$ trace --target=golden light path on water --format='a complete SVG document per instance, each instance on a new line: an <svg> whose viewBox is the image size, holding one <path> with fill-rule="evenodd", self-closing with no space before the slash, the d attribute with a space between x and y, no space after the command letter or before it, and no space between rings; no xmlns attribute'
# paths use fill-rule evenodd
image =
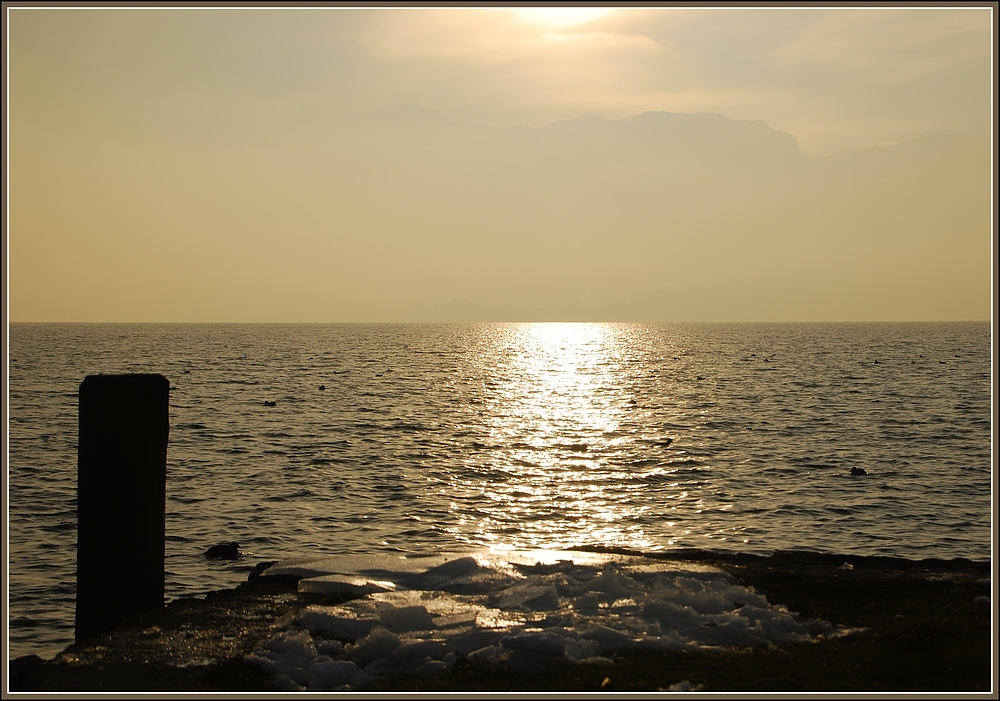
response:
<svg viewBox="0 0 1000 701"><path fill-rule="evenodd" d="M500 449L493 466L504 473L501 479L483 481L479 522L463 518L458 530L473 534L478 543L496 549L563 549L587 543L650 550L662 548L665 541L654 542L642 527L643 516L651 516L649 504L628 496L645 485L631 480L624 457L629 436L619 429L636 402L625 385L630 357L627 330L620 326L591 323L539 323L508 326L503 365L497 369L495 386L487 387L485 412L491 443Z"/></svg>

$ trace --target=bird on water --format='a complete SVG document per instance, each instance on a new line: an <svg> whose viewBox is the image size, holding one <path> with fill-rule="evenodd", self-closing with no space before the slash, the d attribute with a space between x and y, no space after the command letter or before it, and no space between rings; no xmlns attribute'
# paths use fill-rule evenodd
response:
<svg viewBox="0 0 1000 701"><path fill-rule="evenodd" d="M240 547L237 542L233 541L227 544L221 544L210 547L204 554L206 558L237 558L241 556Z"/></svg>

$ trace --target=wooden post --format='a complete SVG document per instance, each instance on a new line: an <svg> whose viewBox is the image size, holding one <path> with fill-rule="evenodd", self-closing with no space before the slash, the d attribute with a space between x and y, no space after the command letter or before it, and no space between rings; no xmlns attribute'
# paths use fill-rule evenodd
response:
<svg viewBox="0 0 1000 701"><path fill-rule="evenodd" d="M165 501L166 453L169 425L169 381L161 375L90 375L81 383L79 393L77 598L75 639L78 643L113 628L119 620L132 613L164 606Z"/></svg>

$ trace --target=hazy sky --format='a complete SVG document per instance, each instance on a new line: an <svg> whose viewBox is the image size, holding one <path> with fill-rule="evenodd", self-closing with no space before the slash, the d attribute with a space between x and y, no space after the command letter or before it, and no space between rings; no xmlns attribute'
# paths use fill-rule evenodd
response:
<svg viewBox="0 0 1000 701"><path fill-rule="evenodd" d="M417 156L392 158L345 151L347 116L413 103L465 126L536 128L589 114L619 120L649 111L718 113L737 120L760 120L795 137L803 154L820 159L841 151L906 141L932 129L958 130L985 139L991 135L991 9L631 9L468 9L464 10L218 9L8 9L9 151L9 312L12 321L380 321L640 317L645 320L806 320L982 318L989 317L989 198L974 199L975 216L957 223L965 245L932 292L907 299L953 235L956 222L925 230L915 249L900 238L912 222L903 211L886 214L870 235L906 248L900 268L886 252L886 271L847 255L814 286L803 267L818 251L778 235L767 266L733 276L741 267L728 251L745 248L749 231L765 230L764 220L717 222L711 245L689 211L685 227L669 230L671 247L655 242L656 192L642 202L650 220L635 223L650 251L691 250L707 271L697 279L656 280L650 256L615 244L627 191L621 182L587 194L585 207L566 217L554 215L580 199L559 188L560 175L528 192L509 178L481 196L469 197L470 181L486 187L492 167L459 172L446 164L424 174ZM685 287L715 301L672 306L660 292ZM873 290L890 278L898 300L874 306L856 289ZM948 296L953 283L955 304L927 305L928 295ZM838 295L837 280L862 280L864 285ZM621 305L642 297L633 316ZM412 130L392 138L427 140ZM799 214L778 224L802 227ZM719 251L718 267L703 257ZM602 215L579 217L588 206ZM596 287L586 277L608 278Z"/></svg>

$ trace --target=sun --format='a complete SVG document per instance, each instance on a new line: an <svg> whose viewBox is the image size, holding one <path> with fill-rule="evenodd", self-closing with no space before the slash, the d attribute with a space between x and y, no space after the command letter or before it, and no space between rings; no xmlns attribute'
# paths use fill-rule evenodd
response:
<svg viewBox="0 0 1000 701"><path fill-rule="evenodd" d="M592 21L611 12L611 8L567 7L548 7L546 8L526 8L514 10L519 16L535 23L558 29L566 28Z"/></svg>

